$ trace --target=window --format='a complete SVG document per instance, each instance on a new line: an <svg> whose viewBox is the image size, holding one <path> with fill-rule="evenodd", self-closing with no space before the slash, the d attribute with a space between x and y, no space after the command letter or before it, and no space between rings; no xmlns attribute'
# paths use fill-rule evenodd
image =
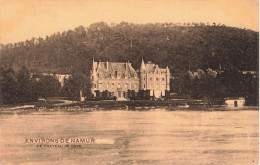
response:
<svg viewBox="0 0 260 165"><path fill-rule="evenodd" d="M110 73L109 75L110 79L112 76Z"/></svg>
<svg viewBox="0 0 260 165"><path fill-rule="evenodd" d="M156 80L157 81L160 79L157 77Z"/></svg>
<svg viewBox="0 0 260 165"><path fill-rule="evenodd" d="M145 84L144 83L144 88L146 88Z"/></svg>
<svg viewBox="0 0 260 165"><path fill-rule="evenodd" d="M136 82L134 88L137 89L137 84Z"/></svg>
<svg viewBox="0 0 260 165"><path fill-rule="evenodd" d="M145 78L144 79L145 81Z"/></svg>
<svg viewBox="0 0 260 165"><path fill-rule="evenodd" d="M114 87L114 83L112 83L112 90Z"/></svg>
<svg viewBox="0 0 260 165"><path fill-rule="evenodd" d="M162 78L162 81L164 81L164 78Z"/></svg>
<svg viewBox="0 0 260 165"><path fill-rule="evenodd" d="M126 82L125 84L125 89L129 88L128 87L128 84Z"/></svg>
<svg viewBox="0 0 260 165"><path fill-rule="evenodd" d="M94 88L97 88L97 84L94 84Z"/></svg>
<svg viewBox="0 0 260 165"><path fill-rule="evenodd" d="M152 77L150 79L152 82Z"/></svg>
<svg viewBox="0 0 260 165"><path fill-rule="evenodd" d="M99 86L99 88L102 88L102 83L100 83Z"/></svg>
<svg viewBox="0 0 260 165"><path fill-rule="evenodd" d="M99 78L99 74L97 74L98 79Z"/></svg>
<svg viewBox="0 0 260 165"><path fill-rule="evenodd" d="M121 88L121 84L119 83L118 82L117 88Z"/></svg>

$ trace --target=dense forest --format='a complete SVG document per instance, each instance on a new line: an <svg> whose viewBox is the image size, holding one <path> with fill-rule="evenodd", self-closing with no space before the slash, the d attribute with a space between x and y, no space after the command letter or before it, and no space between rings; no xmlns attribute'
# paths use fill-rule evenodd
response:
<svg viewBox="0 0 260 165"><path fill-rule="evenodd" d="M47 71L56 73L60 71L72 74L73 79L66 80L64 89L59 89L58 95L63 94L68 95L73 98L79 94L78 86L89 86L89 83L80 81L77 77L81 77L88 74L92 66L92 61L93 57L97 61L131 61L135 69L139 68L142 58L147 62L148 60L159 65L161 67L169 66L173 77L171 84L171 91L182 95L188 95L193 98L208 98L208 102L214 104L214 98L235 97L245 97L249 100L248 103L254 105L258 104L258 75L244 74L240 71L258 71L259 33L251 30L236 28L218 24L208 25L201 23L174 24L170 23L144 24L135 24L124 22L109 25L103 22L93 24L86 28L81 26L69 31L59 32L43 38L34 38L23 42L8 44L4 45L0 43L0 65L4 68L1 73L4 81L2 81L2 92L5 92L5 87L9 88L8 79L13 79L18 85L15 85L18 92L23 90L22 86L19 88L19 83L23 85L25 80L19 80L19 75L28 75L26 68L31 73L45 72ZM33 96L38 95L42 97L55 94L40 93L47 90L43 89L32 94L27 94ZM55 81L46 76L42 81L50 82ZM31 80L31 86L35 85L33 77ZM72 92L74 88L78 90L76 93ZM16 94L6 93L11 96ZM36 85L41 86L40 82ZM20 102L24 102L20 98Z"/></svg>
<svg viewBox="0 0 260 165"><path fill-rule="evenodd" d="M258 32L242 29L213 24L213 25L190 23L179 25L169 23L159 24L132 24L124 22L117 24L109 25L100 21L100 23L95 23L86 28L82 26L76 28L62 33L58 32L45 38L35 38L17 43L2 45L0 52L1 64L7 66L11 66L15 69L24 66L29 69L36 69L42 71L48 70L63 69L84 73L89 69L93 56L96 60L125 61L130 60L135 68L139 68L142 56L146 62L149 60L160 65L162 67L169 66L172 73L177 73L210 68L216 70L228 70L232 69L243 70L258 70Z"/></svg>

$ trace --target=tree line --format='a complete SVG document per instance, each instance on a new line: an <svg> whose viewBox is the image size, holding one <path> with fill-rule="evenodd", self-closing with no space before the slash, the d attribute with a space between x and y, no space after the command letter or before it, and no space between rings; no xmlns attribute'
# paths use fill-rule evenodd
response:
<svg viewBox="0 0 260 165"><path fill-rule="evenodd" d="M55 75L44 75L38 72L30 72L26 67L22 67L20 71L16 72L11 68L0 67L0 94L4 104L24 103L31 102L37 102L39 97L43 97L46 101L48 97L66 97L70 98L74 100L79 100L80 92L81 90L84 97L91 97L91 91L90 93L91 86L90 82L87 76L83 74L74 74L69 78L65 80L64 86L62 86Z"/></svg>
<svg viewBox="0 0 260 165"><path fill-rule="evenodd" d="M258 105L259 95L258 91L259 85L258 78L259 78L257 73L254 74L250 73L245 73L235 70L220 72L209 68L206 70L199 69L194 72L188 72L184 74L178 74L171 82L171 92L176 93L183 98L186 97L194 99L202 99L210 105L219 104L223 104L224 98L231 97L245 97L246 105Z"/></svg>
<svg viewBox="0 0 260 165"><path fill-rule="evenodd" d="M47 70L65 69L69 70L73 78L66 80L63 89L59 88L58 93L74 98L79 94L79 86L86 91L89 91L91 84L86 79L92 66L92 59L104 61L114 61L121 62L130 61L137 70L140 66L142 56L146 62L147 60L157 64L161 67L169 66L171 73L174 78L171 84L171 90L181 95L188 94L195 98L205 95L214 94L224 97L231 96L244 96L253 98L258 90L258 79L249 74L245 75L241 71L258 71L259 33L251 30L243 29L217 24L210 25L202 23L175 24L169 23L143 24L134 24L125 22L109 25L103 22L92 24L88 27L79 26L73 30L55 33L44 38L34 38L21 42L3 45L1 45L0 52L0 65L6 68L1 70L5 79L11 82L9 85L10 89L19 87L18 83L25 83L28 79L24 80L20 80L18 71L24 66L29 70L37 70L40 72ZM204 78L195 77L191 79L189 72L204 73ZM214 77L208 75L208 68L219 73ZM20 91L13 90L12 96L21 93L27 93L22 91L26 89L19 89ZM31 78L28 88L35 85L35 80ZM39 92L27 92L29 96L39 95ZM7 96L11 99L23 100L15 97ZM211 91L214 87L222 90ZM47 84L50 80L46 80L42 84ZM4 93L5 87L0 87L3 89L2 93ZM221 94L215 93L223 90ZM83 76L85 81L81 82ZM85 96L89 92L84 92ZM18 72L17 76L14 72Z"/></svg>
<svg viewBox="0 0 260 165"><path fill-rule="evenodd" d="M24 66L30 69L37 69L39 70L59 68L68 68L76 72L86 73L90 68L93 57L97 60L120 61L131 61L134 67L138 68L143 57L145 61L151 61L158 64L162 67L168 66L173 73L177 73L210 68L217 70L258 70L258 36L259 32L222 25L211 25L191 23L178 25L170 23L142 24L135 24L124 22L117 24L109 25L103 22L92 24L88 27L79 26L73 30L55 33L44 38L35 38L21 42L3 45L0 51L1 64L14 67Z"/></svg>

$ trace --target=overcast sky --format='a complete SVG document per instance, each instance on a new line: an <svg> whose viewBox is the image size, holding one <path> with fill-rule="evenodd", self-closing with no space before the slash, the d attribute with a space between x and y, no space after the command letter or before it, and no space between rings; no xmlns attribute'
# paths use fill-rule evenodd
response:
<svg viewBox="0 0 260 165"><path fill-rule="evenodd" d="M43 37L57 32L61 32L65 30L74 29L80 25L87 26L95 22L103 21L107 23L119 23L123 21L134 23L140 23L171 22L175 23L192 22L200 22L212 24L214 22L236 27L251 29L259 32L259 0L94 0L42 0L0 0L0 43L10 43L22 41L34 37L36 38L40 36Z"/></svg>

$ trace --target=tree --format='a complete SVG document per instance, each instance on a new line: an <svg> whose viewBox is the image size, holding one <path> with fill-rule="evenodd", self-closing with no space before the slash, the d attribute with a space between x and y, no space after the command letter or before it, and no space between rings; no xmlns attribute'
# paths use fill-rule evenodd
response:
<svg viewBox="0 0 260 165"><path fill-rule="evenodd" d="M215 98L220 97L222 96L220 90L221 87L219 82L216 77L217 77L217 72L209 68L205 71L204 71L200 69L196 70L198 71L193 73L191 72L189 72L189 76L190 76L192 82L190 83L192 84L191 93L193 97L193 98L197 98L202 99L207 103L210 105L213 105L215 100Z"/></svg>
<svg viewBox="0 0 260 165"><path fill-rule="evenodd" d="M64 94L68 97L69 97L75 100L79 100L80 92L81 90L83 94L83 96L87 99L88 99L92 97L91 88L92 85L90 81L89 77L84 74L73 74L71 77L65 80L63 89L62 90Z"/></svg>
<svg viewBox="0 0 260 165"><path fill-rule="evenodd" d="M27 69L23 66L21 70L20 71L17 76L18 84L18 89L17 96L19 100L19 102L26 102L31 101L33 100L32 96L33 98L32 92L31 79L30 74L28 69Z"/></svg>
<svg viewBox="0 0 260 165"><path fill-rule="evenodd" d="M55 97L60 95L61 89L61 84L59 82L54 76L47 75L40 78L40 79L37 86L38 86L38 94L39 96L44 98L47 99L49 97Z"/></svg>
<svg viewBox="0 0 260 165"><path fill-rule="evenodd" d="M3 97L3 102L4 104L17 103L19 99L18 99L17 95L18 91L18 84L16 76L14 71L10 68L9 69L1 67L1 73L2 81L0 83L1 90Z"/></svg>

